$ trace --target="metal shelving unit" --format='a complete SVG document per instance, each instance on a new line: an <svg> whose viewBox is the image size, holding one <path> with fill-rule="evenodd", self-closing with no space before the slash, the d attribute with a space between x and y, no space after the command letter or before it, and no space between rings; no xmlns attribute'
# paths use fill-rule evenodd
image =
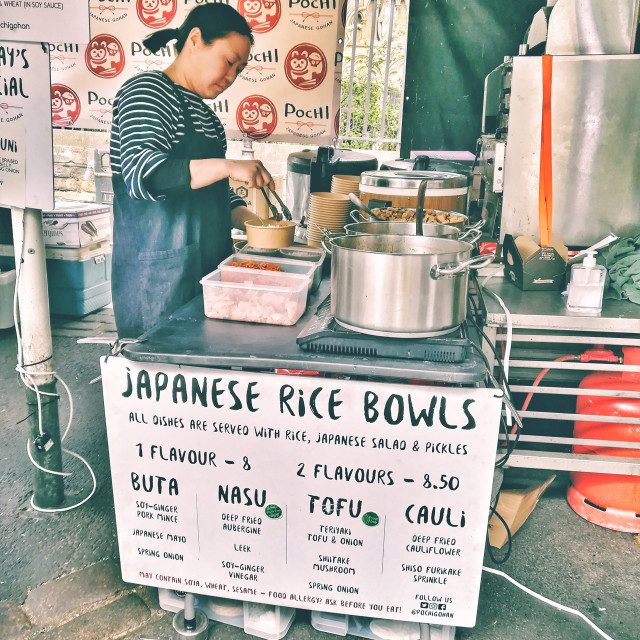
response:
<svg viewBox="0 0 640 640"><path fill-rule="evenodd" d="M607 423L640 425L640 419L634 417L600 416L575 412L575 399L579 396L603 396L617 398L640 399L640 390L580 389L577 384L587 375L594 372L640 372L640 366L621 363L622 347L640 347L640 306L626 301L605 300L600 316L575 316L566 311L565 298L558 291L523 291L501 277L495 277L486 282L487 320L486 333L498 352L506 350L507 343L507 325L511 324L511 351L508 363L508 377L512 393L532 394L534 408L519 412L525 425L518 446L509 458L508 465L515 467L618 474L640 476L640 457L632 457L640 447L640 442L614 442L615 448L629 449L629 457L594 455L572 453L570 447L577 445L604 447L612 445L612 441L567 437L562 432L572 422L592 420ZM564 356L581 354L596 347L611 351L618 358L617 362L590 360L557 360ZM552 431L546 435L526 432L532 420L542 421L532 431ZM496 366L494 355L489 346L484 344L484 350L491 363ZM507 309L507 313L491 292L499 296ZM535 384L537 376L546 370L545 376ZM574 408L557 408L563 403Z"/></svg>

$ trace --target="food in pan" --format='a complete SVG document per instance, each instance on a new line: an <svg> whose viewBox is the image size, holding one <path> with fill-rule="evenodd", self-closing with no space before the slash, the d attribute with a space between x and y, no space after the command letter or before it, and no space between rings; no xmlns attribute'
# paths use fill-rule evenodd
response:
<svg viewBox="0 0 640 640"><path fill-rule="evenodd" d="M415 216L416 210L412 208L390 207L384 208L372 208L372 212L381 220L407 221L415 221ZM464 222L465 217L455 212L440 211L432 209L424 209L424 223L449 224Z"/></svg>
<svg viewBox="0 0 640 640"><path fill-rule="evenodd" d="M250 259L249 260L245 260L230 262L228 264L233 267L249 268L253 269L271 271L282 271L282 267L277 264L266 262L255 262Z"/></svg>
<svg viewBox="0 0 640 640"><path fill-rule="evenodd" d="M301 301L285 289L282 293L270 291L260 291L248 289L239 289L230 288L218 289L212 288L204 298L204 312L207 317L214 318L282 325L294 325L305 310L306 297Z"/></svg>

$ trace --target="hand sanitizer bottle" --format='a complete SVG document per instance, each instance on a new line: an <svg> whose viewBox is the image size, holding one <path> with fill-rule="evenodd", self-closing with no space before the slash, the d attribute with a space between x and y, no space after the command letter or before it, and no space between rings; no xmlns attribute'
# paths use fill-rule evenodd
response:
<svg viewBox="0 0 640 640"><path fill-rule="evenodd" d="M595 252L588 252L581 264L573 264L571 271L571 277L568 292L567 307L569 311L585 314L597 314L601 312L606 273L606 268L596 263Z"/></svg>

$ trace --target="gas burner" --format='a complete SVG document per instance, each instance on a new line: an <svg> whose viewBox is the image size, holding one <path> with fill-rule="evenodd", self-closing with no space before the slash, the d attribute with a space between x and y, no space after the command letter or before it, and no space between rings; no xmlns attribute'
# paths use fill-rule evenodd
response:
<svg viewBox="0 0 640 640"><path fill-rule="evenodd" d="M449 363L459 363L467 360L471 353L471 342L468 337L465 324L446 332L446 336L412 337L391 337L387 334L377 335L366 334L340 325L331 313L329 295L319 306L315 314L296 339L298 345L304 350L319 353L328 353L351 356L380 357Z"/></svg>

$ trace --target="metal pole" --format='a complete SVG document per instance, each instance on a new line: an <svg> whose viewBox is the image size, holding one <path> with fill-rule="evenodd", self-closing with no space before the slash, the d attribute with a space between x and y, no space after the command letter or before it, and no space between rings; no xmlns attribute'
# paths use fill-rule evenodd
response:
<svg viewBox="0 0 640 640"><path fill-rule="evenodd" d="M386 106L390 69L392 46L394 20L395 0L391 0L389 3L389 16L387 38L387 45L384 74L384 83L382 95L381 119L379 137L383 138L385 134Z"/></svg>
<svg viewBox="0 0 640 640"><path fill-rule="evenodd" d="M372 65L376 34L376 26L378 15L378 7L377 0L373 0L373 4L371 10L371 23L369 49L369 62L367 74L363 127L363 135L366 139L370 139L369 122L370 98L371 91Z"/></svg>
<svg viewBox="0 0 640 640"><path fill-rule="evenodd" d="M245 134L243 135L242 154L242 158L254 159L255 155L255 150L253 146L253 140Z"/></svg>
<svg viewBox="0 0 640 640"><path fill-rule="evenodd" d="M353 92L355 68L357 53L358 28L359 16L358 10L359 8L359 0L355 0L352 34L351 65L350 63L349 92L347 106L345 136L351 132L352 120L351 116L353 101Z"/></svg>
<svg viewBox="0 0 640 640"><path fill-rule="evenodd" d="M53 355L46 271L46 259L42 227L42 212L38 209L11 207L16 268L19 321L16 325L18 336L18 362L25 382L28 386L26 396L30 419L29 450L34 461L39 467L60 473L62 469L62 451L56 390L56 380L53 374ZM43 470L34 465L34 482L33 503L35 507L50 508L59 505L64 499L63 477Z"/></svg>

